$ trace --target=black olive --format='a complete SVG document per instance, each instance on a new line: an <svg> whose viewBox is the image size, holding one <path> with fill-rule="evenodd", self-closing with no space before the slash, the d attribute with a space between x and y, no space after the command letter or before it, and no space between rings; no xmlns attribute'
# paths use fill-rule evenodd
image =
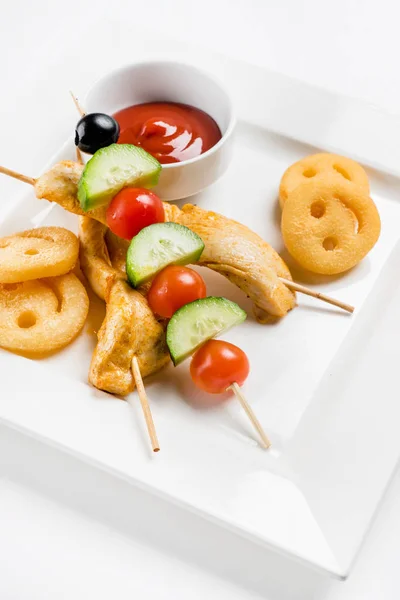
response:
<svg viewBox="0 0 400 600"><path fill-rule="evenodd" d="M120 130L119 125L113 117L102 113L91 113L82 117L78 123L75 130L75 145L82 151L86 153L93 154L100 149L118 141L119 134Z"/></svg>

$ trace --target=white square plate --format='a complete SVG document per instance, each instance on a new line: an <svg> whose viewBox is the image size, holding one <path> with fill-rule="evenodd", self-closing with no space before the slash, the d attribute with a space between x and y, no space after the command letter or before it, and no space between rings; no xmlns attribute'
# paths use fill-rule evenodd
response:
<svg viewBox="0 0 400 600"><path fill-rule="evenodd" d="M51 358L35 362L1 351L2 392L0 399L1 422L69 452L83 460L181 507L262 545L272 547L342 578L348 573L398 459L400 450L398 427L400 409L395 394L397 380L396 331L400 324L398 272L400 257L398 226L400 219L398 166L400 123L373 108L255 67L184 47L185 60L219 75L231 90L239 112L235 156L227 173L218 183L191 201L244 222L282 252L277 194L280 177L289 164L318 149L336 150L368 165L372 192L382 218L382 235L376 247L360 266L338 279L316 278L306 282L357 307L353 317L303 296L298 298L299 307L274 326L261 326L252 318L223 337L241 346L249 355L252 371L244 390L274 444L270 453L260 449L240 409L232 403L206 413L193 409L183 400L193 394L186 363L175 370L171 367L146 382L162 450L158 456L150 456L139 407L134 420L128 405L87 385L87 371L95 341L93 317L82 335L68 348ZM59 224L77 230L77 217L37 199L29 188L18 204L2 216L0 234L44 224ZM115 52L114 66L120 66L120 56L137 60L149 57L181 58L183 47L165 47L152 42L152 53L144 52L138 39ZM228 296L250 310L249 301L233 286L215 274L207 274L208 293ZM51 161L74 157L74 146L70 140ZM93 71L112 62L101 48L94 58ZM284 253L295 278L302 277ZM99 301L92 299L99 317Z"/></svg>

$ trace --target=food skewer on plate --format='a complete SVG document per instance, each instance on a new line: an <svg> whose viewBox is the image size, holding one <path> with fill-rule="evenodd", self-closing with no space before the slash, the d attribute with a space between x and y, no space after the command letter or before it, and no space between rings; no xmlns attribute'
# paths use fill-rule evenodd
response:
<svg viewBox="0 0 400 600"><path fill-rule="evenodd" d="M158 452L160 448L152 414L149 402L143 381L138 360L136 355L133 355L130 365L131 370L139 398L143 414L146 424L153 452ZM78 162L83 163L79 148L77 148ZM101 290L101 298L106 299L103 290ZM130 405L132 396L128 395L128 402ZM133 403L131 407L135 408ZM85 275L87 275L86 271Z"/></svg>
<svg viewBox="0 0 400 600"><path fill-rule="evenodd" d="M271 444L261 425L240 390L249 372L249 364L246 355L237 347L222 341L211 339L227 329L242 322L246 317L246 313L235 303L223 298L206 297L206 286L199 274L186 267L166 264L172 259L165 256L160 257L158 264L153 262L151 274L147 269L147 257L143 258L146 249L148 230L152 230L152 248L157 247L157 235L160 240L169 238L167 230L174 230L176 245L182 250L182 256L173 258L185 263L191 262L195 254L202 252L204 245L201 239L195 234L184 227L169 223L161 223L145 229L135 238L128 251L126 267L131 285L142 284L149 276L153 280L147 296L148 302L154 313L166 319L170 319L167 327L166 340L172 360L177 365L194 353L191 368L192 378L196 386L210 394L221 394L227 391L234 391L251 422L259 434L264 448L269 448ZM220 351L208 353L207 348L216 348ZM221 400L217 399L213 404L219 404ZM111 262L113 258L110 250Z"/></svg>
<svg viewBox="0 0 400 600"><path fill-rule="evenodd" d="M219 323L227 327L237 324L246 317L245 313L236 305L223 298L206 297L206 285L202 278L196 271L182 266L170 265L158 273L153 280L147 296L150 307L154 313L170 320L167 327L167 342L172 359L176 365L193 350L184 347L184 341L188 339L194 340L199 337L199 331L203 331L204 340L197 339L197 345L204 342L194 354L191 362L190 371L194 384L209 394L220 394L232 390L261 439L264 448L268 449L271 444L253 410L245 398L241 388L249 373L249 361L244 352L238 347L224 341L211 339L221 331L209 329L208 320L216 318ZM227 307L236 308L228 321ZM226 305L225 314L221 311L224 304ZM192 318L186 319L192 312ZM180 344L175 342L180 339Z"/></svg>
<svg viewBox="0 0 400 600"><path fill-rule="evenodd" d="M272 318L282 317L295 305L294 296L285 292L289 287L300 292L336 306L350 313L354 312L354 307L348 304L291 281L290 273L285 264L276 252L263 240L245 226L223 216L189 204L180 209L174 205L163 202L165 220L181 223L197 232L202 238L206 237L206 248L199 265L208 267L221 273L242 289L254 301L256 316L260 322L266 322ZM76 214L93 218L104 224L108 224L107 209L104 205L83 210L78 199L78 186L83 169L81 164L71 161L61 161L37 179L31 178L4 167L0 166L0 172L35 187L37 198L44 198L59 204L67 210ZM249 248L255 253L258 259L256 265L249 254ZM235 242L234 248L229 249L227 235Z"/></svg>
<svg viewBox="0 0 400 600"><path fill-rule="evenodd" d="M101 146L103 147L113 142L118 140L119 128L118 124L113 117L96 113L92 115L87 115L74 94L70 92L75 105L81 117L76 129L75 142L79 153L81 149L90 151ZM354 307L346 303L296 283L290 279L280 275L279 280L292 291L302 293L342 309L350 313L354 313ZM96 147L90 148L91 139L95 139Z"/></svg>
<svg viewBox="0 0 400 600"><path fill-rule="evenodd" d="M238 347L223 341L213 339L224 331L244 321L247 317L246 313L235 303L223 297L206 297L206 285L198 273L180 265L192 263L200 258L204 248L203 240L191 230L184 226L166 222L152 225L144 229L132 240L127 253L126 268L128 279L132 286L136 287L151 278L152 282L147 298L151 309L161 317L169 319L166 334L166 342L172 359L175 366L193 354L190 371L195 384L209 394L220 394L231 390L239 401L260 437L264 448L268 449L271 444L261 425L240 389L249 374L249 362L244 352ZM163 247L162 242L174 240L175 251L164 250L149 268L149 257L145 255L148 244L149 230L151 230L152 248Z"/></svg>
<svg viewBox="0 0 400 600"><path fill-rule="evenodd" d="M110 266L104 241L105 226L87 217L83 217L80 221L79 235L81 244L80 255L81 267L92 288L98 296L106 301L106 315L98 334L98 339L93 355L89 371L89 381L96 387L110 393L127 396L137 387L153 450L158 451L159 447L148 401L144 389L142 377L157 372L169 362L163 327L157 322L144 297L126 283L116 269Z"/></svg>
<svg viewBox="0 0 400 600"><path fill-rule="evenodd" d="M125 396L131 391L130 364L132 354L136 353L139 361L145 368L144 375L155 373L168 363L170 354L176 364L188 357L207 339L244 320L247 314L234 303L222 298L205 298L205 285L200 276L192 270L182 266L175 268L185 272L185 286L178 288L176 279L171 286L166 279L168 270L176 267L167 267L159 272L160 264L153 267L160 273L153 279L147 302L143 295L124 282L124 272L120 270L119 261L113 264L115 248L109 246L110 265L104 252L104 236L106 228L95 220L85 217L80 221L81 263L82 269L97 294L101 296L109 290L106 317L98 336L98 343L95 349L89 374L89 381L98 388ZM248 360L239 348L234 347L244 358L246 370L244 378L242 371L234 368L235 364L225 355L223 359L224 380L218 375L218 389L208 387L215 368L221 369L212 361L203 385L204 374L192 378L197 386L204 390L219 394L233 387L234 394L241 393L237 386L242 384L248 373ZM259 432L264 449L270 446L269 440L242 394L239 398L255 428ZM136 265L136 280L144 275L140 263L140 253L144 249L140 241L132 250L137 256L130 254L129 263ZM166 340L162 324L157 321L151 309L163 318L170 318ZM188 290L187 277L192 272L196 289ZM212 330L208 322L210 317L217 327ZM156 227L169 229L172 224L166 223ZM183 247L186 241L181 239L178 246ZM213 341L233 348L232 344ZM153 305L151 298L158 298L157 303ZM202 353L206 345L199 348ZM197 329L204 333L199 336ZM178 225L183 231L187 228ZM218 398L214 403L221 402Z"/></svg>
<svg viewBox="0 0 400 600"><path fill-rule="evenodd" d="M75 142L78 153L81 149L90 151L100 147L103 147L118 140L119 130L119 126L114 118L104 114L99 114L87 115L77 98L71 91L71 95L75 105L81 117L76 129ZM279 281L294 292L299 292L338 307L350 313L354 313L354 307L348 304L307 287L292 281L290 277L279 276ZM90 144L93 138L96 144L95 148L90 148Z"/></svg>
<svg viewBox="0 0 400 600"><path fill-rule="evenodd" d="M220 395L226 392L233 392L260 438L264 449L270 448L271 442L243 393L241 387L247 379L250 368L249 361L245 353L238 347L225 341L212 339L227 329L245 320L247 315L237 304L225 298L207 297L183 305L175 312L168 324L166 337L171 356L175 366L191 355L190 373L193 381L197 387L209 394L218 395L222 400L217 399L213 404L218 404L225 399Z"/></svg>
<svg viewBox="0 0 400 600"><path fill-rule="evenodd" d="M78 111L82 118L78 123L75 136L75 143L79 152L79 149L91 151L95 149L88 144L94 136L96 147L99 147L118 140L119 126L113 117L106 115L98 115L96 120L96 114L87 116L75 95L71 91L71 95ZM289 278L283 275L279 276L279 281L294 292L299 292L317 299L342 309L350 313L354 313L354 307L346 303L311 289L307 287L292 281L289 272ZM85 127L84 118L88 117L88 122Z"/></svg>

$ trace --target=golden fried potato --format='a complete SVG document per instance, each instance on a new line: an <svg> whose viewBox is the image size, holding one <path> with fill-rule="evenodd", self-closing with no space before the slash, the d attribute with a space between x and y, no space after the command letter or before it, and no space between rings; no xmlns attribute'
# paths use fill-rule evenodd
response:
<svg viewBox="0 0 400 600"><path fill-rule="evenodd" d="M339 155L327 153L318 153L307 157L293 164L287 169L282 177L279 190L279 199L282 210L286 200L291 192L296 189L299 185L311 180L335 176L340 180L350 181L359 186L369 195L369 186L368 177L363 167L356 162L348 158Z"/></svg>
<svg viewBox="0 0 400 600"><path fill-rule="evenodd" d="M374 202L360 187L344 180L326 177L309 181L293 190L284 205L281 224L283 237L287 249L300 265L312 272L323 274L335 274L343 272L358 264L374 246L380 235L380 218ZM358 227L354 228L354 217L356 218Z"/></svg>
<svg viewBox="0 0 400 600"><path fill-rule="evenodd" d="M0 239L0 283L14 283L48 277L62 275L72 270L78 260L79 244L77 237L69 230L59 227L43 227L22 232Z"/></svg>
<svg viewBox="0 0 400 600"><path fill-rule="evenodd" d="M0 347L21 353L36 354L42 354L52 352L63 348L73 340L83 327L88 313L89 301L85 288L75 275L71 273L49 279L8 284L0 284Z"/></svg>

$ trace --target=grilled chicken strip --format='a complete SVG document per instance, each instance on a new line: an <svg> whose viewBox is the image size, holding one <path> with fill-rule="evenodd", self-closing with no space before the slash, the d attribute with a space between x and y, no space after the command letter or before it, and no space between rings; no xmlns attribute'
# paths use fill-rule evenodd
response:
<svg viewBox="0 0 400 600"><path fill-rule="evenodd" d="M285 263L272 247L259 236L247 227L242 224L217 213L205 210L190 204L184 205L182 209L172 204L165 204L166 220L176 222L189 228L201 237L205 245L204 250L197 264L211 269L223 275L240 288L254 302L254 311L258 321L262 323L267 322L273 318L282 317L295 306L295 295L280 281L279 277L291 280L291 274Z"/></svg>
<svg viewBox="0 0 400 600"><path fill-rule="evenodd" d="M118 271L126 278L126 257L129 245L130 242L117 236L109 229L107 229L105 236L106 243L111 263L114 268Z"/></svg>
<svg viewBox="0 0 400 600"><path fill-rule="evenodd" d="M252 299L257 319L263 323L278 317L282 317L295 306L295 295L280 281L279 277L291 280L290 272L284 262L270 245L244 225L218 214L189 204L180 209L174 205L164 203L166 219L187 226L198 234L204 240L205 248L198 264L213 269L226 277L241 289ZM36 181L36 193L39 198L46 198L59 204L71 212L92 217L102 223L106 223L106 207L101 207L85 214L81 209L76 194L78 182L83 168L80 164L69 161L64 161L56 165Z"/></svg>
<svg viewBox="0 0 400 600"><path fill-rule="evenodd" d="M80 221L80 257L81 267L95 293L101 298L106 300L106 316L98 334L98 342L93 354L89 372L89 382L97 388L118 395L126 395L134 389L134 381L131 369L131 360L136 355L143 378L163 368L170 361L163 326L157 321L149 307L147 301L141 294L130 287L124 279L124 275L110 265L110 261L104 240L105 226L91 218L83 217Z"/></svg>
<svg viewBox="0 0 400 600"><path fill-rule="evenodd" d="M116 280L121 279L125 279L119 272L112 267L107 247L104 238L107 228L105 225L91 218L81 216L79 224L80 256L80 263L82 270L96 295L107 302L112 287Z"/></svg>
<svg viewBox="0 0 400 600"><path fill-rule="evenodd" d="M62 161L57 163L48 171L35 180L35 191L37 198L46 200L57 203L69 212L83 216L90 217L106 225L106 205L91 211L86 212L81 209L77 194L78 183L83 171L84 166L80 163L72 161Z"/></svg>
<svg viewBox="0 0 400 600"><path fill-rule="evenodd" d="M215 213L201 209L192 205L185 205L182 210L172 204L165 204L167 220L176 222L188 227L197 233L204 241L205 248L197 264L212 269L227 277L253 299L256 316L260 322L266 322L272 318L283 316L294 306L294 295L286 286L279 281L278 277L291 278L289 271L277 253L265 242L250 230L239 223ZM125 262L129 242L118 237L109 230L105 233L112 266L125 276ZM273 266L273 270L256 259L260 256L268 257L268 264Z"/></svg>

